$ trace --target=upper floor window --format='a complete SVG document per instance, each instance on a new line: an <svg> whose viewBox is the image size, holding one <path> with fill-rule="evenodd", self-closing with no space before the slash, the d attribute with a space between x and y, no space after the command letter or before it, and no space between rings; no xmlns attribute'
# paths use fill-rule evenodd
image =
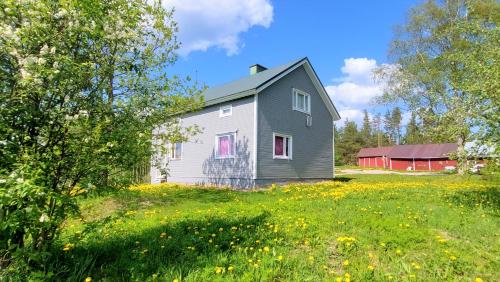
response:
<svg viewBox="0 0 500 282"><path fill-rule="evenodd" d="M293 88L292 93L292 100L293 110L295 110L303 112L309 114L311 113L310 99L310 95L307 93L298 89Z"/></svg>
<svg viewBox="0 0 500 282"><path fill-rule="evenodd" d="M225 105L220 107L219 116L222 117L231 116L232 114L232 106L230 103L229 105Z"/></svg>
<svg viewBox="0 0 500 282"><path fill-rule="evenodd" d="M182 156L182 143L174 143L169 145L169 156L170 160L180 160Z"/></svg>
<svg viewBox="0 0 500 282"><path fill-rule="evenodd" d="M284 159L292 159L292 138L291 136L274 133L273 136L273 158Z"/></svg>
<svg viewBox="0 0 500 282"><path fill-rule="evenodd" d="M235 156L235 146L236 148L235 139L235 134L233 131L232 133L228 133L220 134L216 136L216 158L220 159L225 158L234 158Z"/></svg>

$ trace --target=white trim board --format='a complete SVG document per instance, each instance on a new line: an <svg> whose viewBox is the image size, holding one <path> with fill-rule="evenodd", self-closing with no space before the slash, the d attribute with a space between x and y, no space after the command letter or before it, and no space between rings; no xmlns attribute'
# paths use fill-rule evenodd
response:
<svg viewBox="0 0 500 282"><path fill-rule="evenodd" d="M253 142L253 179L257 179L258 176L257 171L257 165L258 153L257 155L258 146L257 141L258 143L258 94L257 92L254 96L254 115Z"/></svg>

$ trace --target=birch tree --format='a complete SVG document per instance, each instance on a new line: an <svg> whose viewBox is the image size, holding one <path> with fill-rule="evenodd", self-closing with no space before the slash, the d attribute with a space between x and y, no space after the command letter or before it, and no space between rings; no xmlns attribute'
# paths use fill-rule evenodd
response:
<svg viewBox="0 0 500 282"><path fill-rule="evenodd" d="M499 35L500 3L492 0L454 0L438 1L430 0L410 10L407 22L397 29L390 51L391 65L383 66L376 71L376 77L386 84L385 94L378 101L382 103L402 103L418 116L424 126L423 131L431 140L440 141L454 140L458 146L458 172L462 174L466 171L466 160L465 143L480 136L484 136L483 141L498 139L499 85Z"/></svg>

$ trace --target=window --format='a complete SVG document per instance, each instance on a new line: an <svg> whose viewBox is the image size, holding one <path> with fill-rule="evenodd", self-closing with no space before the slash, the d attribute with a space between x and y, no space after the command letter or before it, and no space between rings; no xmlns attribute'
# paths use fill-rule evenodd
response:
<svg viewBox="0 0 500 282"><path fill-rule="evenodd" d="M216 136L216 158L220 159L227 158L234 158L235 156L235 133L226 133L224 134L220 134Z"/></svg>
<svg viewBox="0 0 500 282"><path fill-rule="evenodd" d="M180 160L182 156L182 143L172 143L174 144L170 144L169 153L170 160Z"/></svg>
<svg viewBox="0 0 500 282"><path fill-rule="evenodd" d="M231 116L232 114L232 105L223 105L225 106L221 106L220 109L219 116L222 117Z"/></svg>
<svg viewBox="0 0 500 282"><path fill-rule="evenodd" d="M290 136L274 133L273 136L273 158L278 159L292 159L292 137Z"/></svg>
<svg viewBox="0 0 500 282"><path fill-rule="evenodd" d="M293 96L292 100L293 110L295 110L310 114L311 110L310 103L310 95L307 93L303 91L294 88L292 91L292 96Z"/></svg>

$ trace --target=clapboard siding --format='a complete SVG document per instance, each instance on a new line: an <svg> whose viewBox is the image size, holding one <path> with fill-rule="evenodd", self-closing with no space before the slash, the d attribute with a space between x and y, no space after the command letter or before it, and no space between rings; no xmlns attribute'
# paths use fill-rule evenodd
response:
<svg viewBox="0 0 500 282"><path fill-rule="evenodd" d="M333 135L333 120L324 103L305 70L302 65L258 94L258 104L257 179L275 178L333 178L333 153L332 149ZM292 136L293 160L273 159L273 132L281 133ZM292 88L303 90L311 95L311 114L313 121L312 127L306 127L306 114L292 110Z"/></svg>
<svg viewBox="0 0 500 282"><path fill-rule="evenodd" d="M235 183L227 179L242 179L242 181L253 178L254 118L254 96L252 96L208 107L197 112L182 117L182 124L185 126L198 125L203 132L193 137L187 142L183 143L182 159L170 161L169 168L169 177L167 181L189 182L215 184ZM215 159L216 134L236 132L236 158L232 159ZM219 117L219 110L221 105L232 104L232 115L225 117ZM160 180L156 169L152 169L152 181L157 182Z"/></svg>

